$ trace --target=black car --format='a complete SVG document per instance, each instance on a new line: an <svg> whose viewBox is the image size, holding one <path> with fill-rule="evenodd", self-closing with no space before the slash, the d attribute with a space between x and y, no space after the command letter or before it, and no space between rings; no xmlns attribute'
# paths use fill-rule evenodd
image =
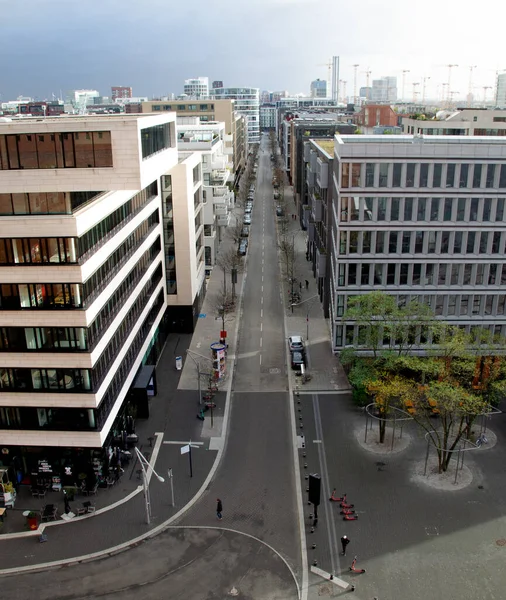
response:
<svg viewBox="0 0 506 600"><path fill-rule="evenodd" d="M291 368L294 370L300 370L303 365L305 368L305 357L303 353L301 352L295 351L291 353Z"/></svg>
<svg viewBox="0 0 506 600"><path fill-rule="evenodd" d="M250 228L248 225L244 225L242 228L241 233L241 237L245 238L250 236L249 235Z"/></svg>
<svg viewBox="0 0 506 600"><path fill-rule="evenodd" d="M280 217L285 215L282 207L281 206L277 206L276 209L276 216Z"/></svg>

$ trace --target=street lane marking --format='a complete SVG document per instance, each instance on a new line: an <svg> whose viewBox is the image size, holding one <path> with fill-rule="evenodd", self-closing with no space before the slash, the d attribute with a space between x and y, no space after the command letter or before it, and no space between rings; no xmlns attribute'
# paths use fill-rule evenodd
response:
<svg viewBox="0 0 506 600"><path fill-rule="evenodd" d="M262 356L261 352L259 356L260 360L260 366L262 363Z"/></svg>
<svg viewBox="0 0 506 600"><path fill-rule="evenodd" d="M196 445L200 446L204 445L204 442L188 441L163 441L164 444L183 445L187 445L191 443L192 445Z"/></svg>
<svg viewBox="0 0 506 600"><path fill-rule="evenodd" d="M263 318L263 309L261 309L261 318Z"/></svg>
<svg viewBox="0 0 506 600"><path fill-rule="evenodd" d="M260 347L264 346L263 345L263 339L261 336L260 341Z"/></svg>
<svg viewBox="0 0 506 600"><path fill-rule="evenodd" d="M260 328L261 333L263 330L263 324L261 321Z"/></svg>

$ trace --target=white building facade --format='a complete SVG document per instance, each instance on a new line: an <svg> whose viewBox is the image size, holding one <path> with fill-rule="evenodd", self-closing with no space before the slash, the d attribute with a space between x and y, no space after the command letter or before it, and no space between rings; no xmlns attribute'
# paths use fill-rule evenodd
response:
<svg viewBox="0 0 506 600"><path fill-rule="evenodd" d="M392 76L388 76L372 81L371 96L371 102L395 102L397 99L397 78Z"/></svg>
<svg viewBox="0 0 506 600"><path fill-rule="evenodd" d="M318 79L311 82L310 87L310 94L311 98L328 98L327 89L327 81Z"/></svg>
<svg viewBox="0 0 506 600"><path fill-rule="evenodd" d="M209 81L208 77L197 77L199 78L187 79L184 82L184 95L188 96L195 99L207 99L209 96Z"/></svg>
<svg viewBox="0 0 506 600"><path fill-rule="evenodd" d="M248 145L252 144L256 144L260 142L260 111L259 88L214 88L211 93L215 99L230 99L235 100L234 109L237 113L245 117L247 124L247 141Z"/></svg>
<svg viewBox="0 0 506 600"><path fill-rule="evenodd" d="M431 306L437 318L472 331L476 327L485 328L497 334L506 335L506 275L505 256L506 234L506 144L499 138L432 136L428 138L414 138L410 136L339 136L335 142L333 205L330 262L333 334L333 349L338 353L346 347L354 347L366 352L371 350L359 336L358 325L343 318L350 297L378 290L394 295L400 304L415 298ZM421 330L416 333L413 348L421 353L430 342Z"/></svg>
<svg viewBox="0 0 506 600"><path fill-rule="evenodd" d="M496 106L499 108L506 108L506 73L501 73L497 75L496 92Z"/></svg>
<svg viewBox="0 0 506 600"><path fill-rule="evenodd" d="M156 359L151 351L159 344L166 304L166 281L163 242L160 177L177 164L175 113L154 116L82 117L6 120L0 123L0 364L0 443L2 447L45 448L101 448L110 444L122 427L127 395L141 364Z"/></svg>

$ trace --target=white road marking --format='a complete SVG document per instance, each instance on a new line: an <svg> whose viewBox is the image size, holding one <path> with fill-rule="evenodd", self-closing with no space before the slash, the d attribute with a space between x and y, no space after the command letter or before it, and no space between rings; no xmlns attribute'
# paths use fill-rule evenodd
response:
<svg viewBox="0 0 506 600"><path fill-rule="evenodd" d="M163 441L164 444L183 445L187 445L191 443L192 445L196 445L200 446L204 445L204 442L188 441Z"/></svg>
<svg viewBox="0 0 506 600"><path fill-rule="evenodd" d="M260 353L259 357L260 355L260 361L259 361L261 366L262 362L262 354Z"/></svg>
<svg viewBox="0 0 506 600"><path fill-rule="evenodd" d="M263 317L263 309L261 309L261 315L260 315L262 319Z"/></svg>
<svg viewBox="0 0 506 600"><path fill-rule="evenodd" d="M263 337L261 337L260 340L260 347L264 346L263 345Z"/></svg>
<svg viewBox="0 0 506 600"><path fill-rule="evenodd" d="M263 324L261 321L260 328L261 333L263 330Z"/></svg>

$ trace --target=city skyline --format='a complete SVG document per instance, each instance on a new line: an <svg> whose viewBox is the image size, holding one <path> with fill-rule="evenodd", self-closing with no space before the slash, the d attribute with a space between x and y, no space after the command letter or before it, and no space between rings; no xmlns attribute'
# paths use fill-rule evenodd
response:
<svg viewBox="0 0 506 600"><path fill-rule="evenodd" d="M5 73L0 91L2 101L12 100L22 94L45 99L76 88L99 89L103 95L109 95L111 85L132 85L135 94L151 97L182 93L184 79L201 76L222 80L226 86L246 86L308 94L311 80L328 78L327 64L333 55L340 55L340 79L347 82L346 95L352 98L367 82L366 72L370 70L370 80L388 75L398 77L399 98L410 101L415 90L420 100L424 76L427 99L440 99L444 94L443 86L448 80L448 65L460 65L452 69L450 89L456 102L465 102L469 89L470 67L474 67L472 90L476 101L492 101L501 55L500 39L490 35L486 0L473 18L472 44L467 33L468 17L462 4L457 11L450 4L427 0L423 12L395 1L387 14L371 0L363 0L360 15L368 14L369 19L358 21L356 9L338 5L330 0L256 0L240 7L228 0L217 0L215 14L226 14L224 21L216 21L216 28L208 26L214 22L201 13L203 3L196 1L167 9L162 0L150 0L141 7L127 0L119 12L113 0L106 0L99 5L67 7L61 0L48 0L44 13L28 13L19 5L12 5L3 15L4 26L0 47L3 56L9 57L9 70ZM424 14L442 23L451 18L452 27L434 40L424 26ZM231 52L231 37L226 33L241 31L240 45ZM323 14L327 23L337 23L325 36L319 35ZM494 5L494 17L506 16L506 8ZM129 43L145 32L150 43ZM65 27L61 26L60 14L65 16ZM215 35L221 25L224 34ZM186 35L190 24L192 36Z"/></svg>

